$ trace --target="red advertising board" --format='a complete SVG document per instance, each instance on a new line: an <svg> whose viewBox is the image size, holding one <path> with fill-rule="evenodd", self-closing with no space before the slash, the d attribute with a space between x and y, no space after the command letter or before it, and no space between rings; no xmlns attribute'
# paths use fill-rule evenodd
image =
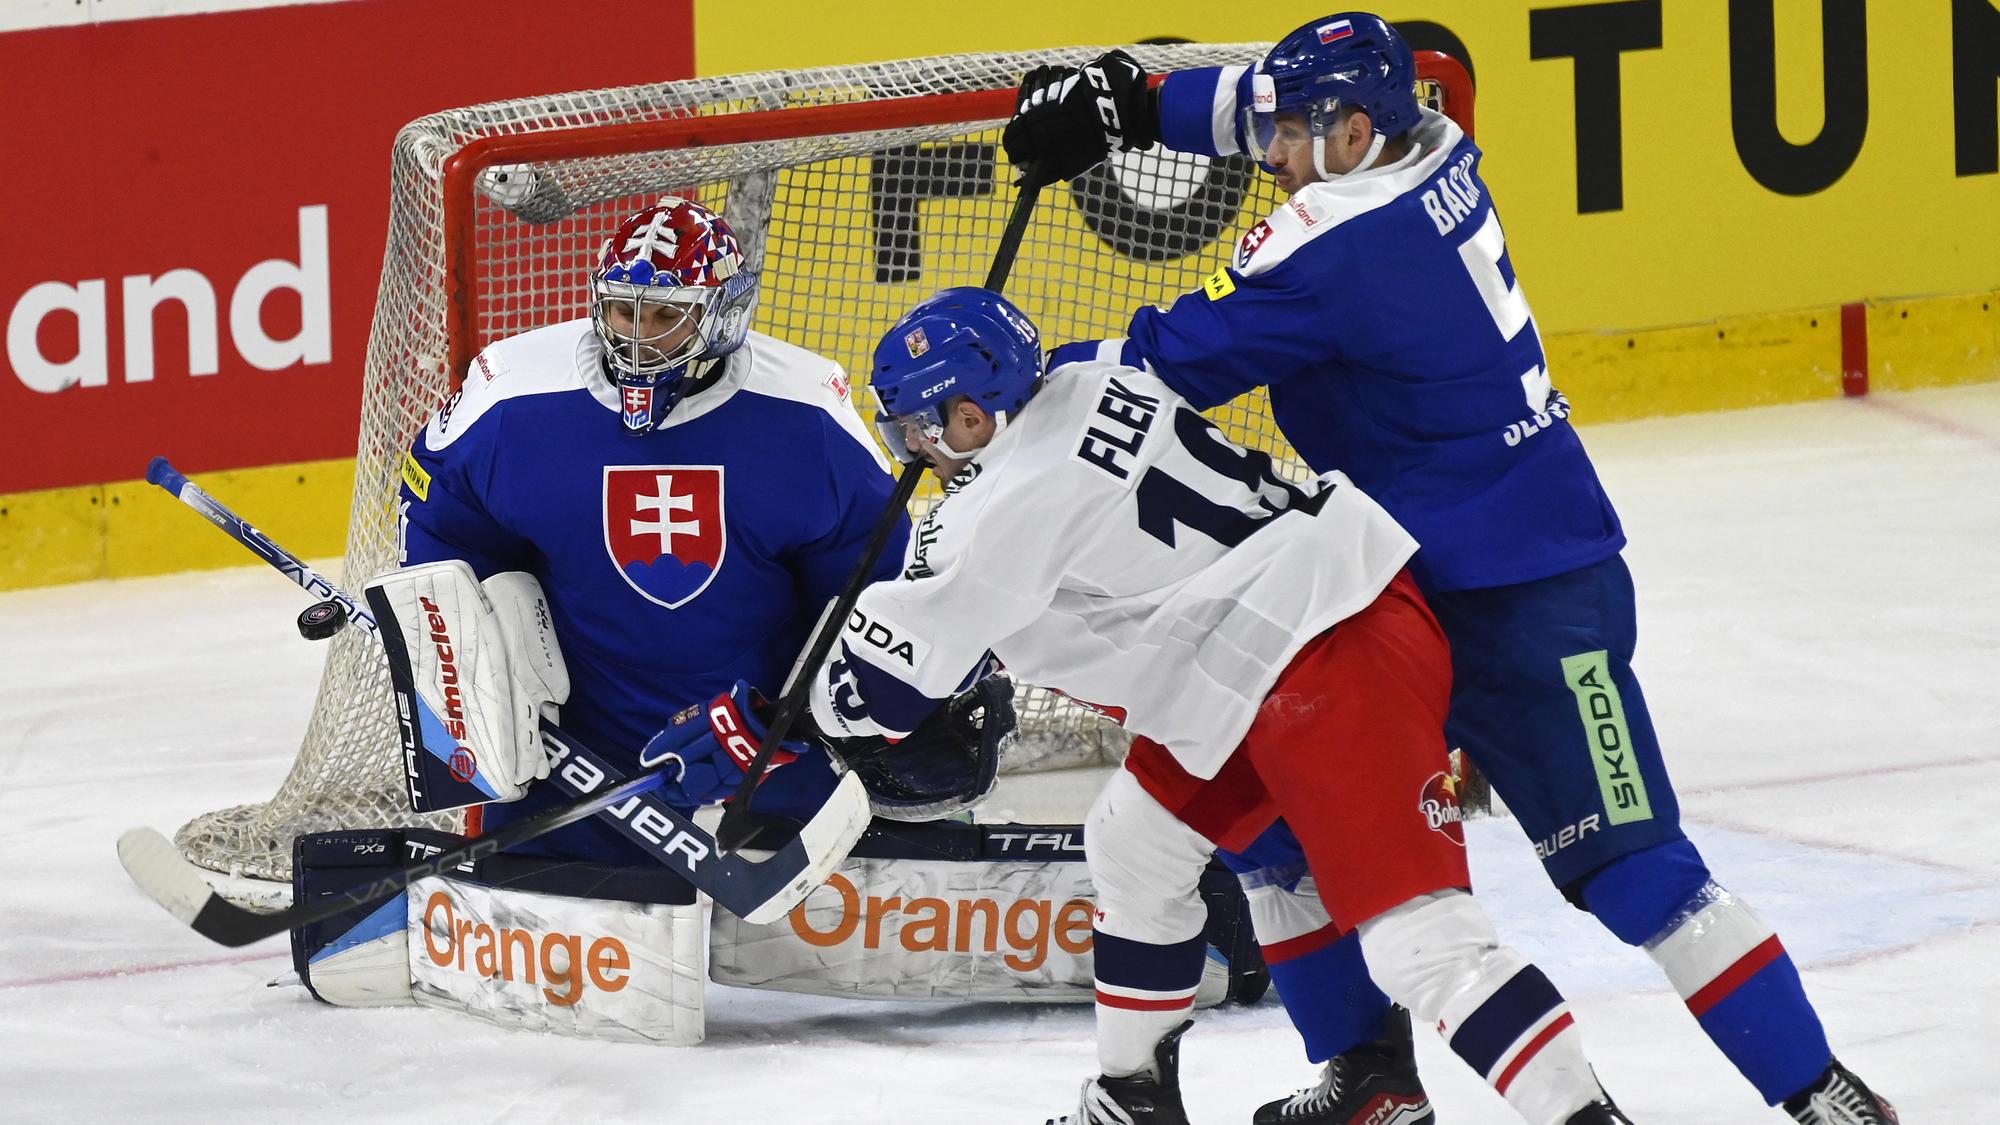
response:
<svg viewBox="0 0 2000 1125"><path fill-rule="evenodd" d="M346 456L354 452L363 363L387 224L390 141L402 123L437 109L529 94L689 77L694 59L692 0L349 0L345 2L0 33L0 157L6 164L6 228L0 235L0 494L139 477L150 455L164 453L189 472Z"/></svg>

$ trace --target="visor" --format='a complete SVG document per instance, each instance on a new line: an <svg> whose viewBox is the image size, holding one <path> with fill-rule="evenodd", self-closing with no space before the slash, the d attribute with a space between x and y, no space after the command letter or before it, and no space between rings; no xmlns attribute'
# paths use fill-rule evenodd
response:
<svg viewBox="0 0 2000 1125"><path fill-rule="evenodd" d="M1258 163L1268 165L1268 155L1278 131L1278 101L1273 78L1266 73L1253 73L1251 77L1251 101L1240 110L1242 132L1248 152ZM1311 137L1322 138L1330 133L1338 118L1341 101L1336 97L1329 96L1321 99L1304 112ZM1300 113L1296 108L1283 112Z"/></svg>
<svg viewBox="0 0 2000 1125"><path fill-rule="evenodd" d="M641 377L656 376L679 368L705 350L710 342L705 327L710 307L723 293L720 287L677 287L643 286L625 282L594 280L592 320L608 352L616 356L620 366ZM629 330L612 325L610 309L623 309ZM647 324L648 307L667 310L668 315L655 324Z"/></svg>

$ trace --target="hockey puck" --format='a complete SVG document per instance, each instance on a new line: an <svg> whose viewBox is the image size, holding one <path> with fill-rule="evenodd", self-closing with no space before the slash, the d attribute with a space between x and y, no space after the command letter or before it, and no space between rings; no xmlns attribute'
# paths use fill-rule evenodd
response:
<svg viewBox="0 0 2000 1125"><path fill-rule="evenodd" d="M301 636L308 640L324 640L338 633L348 622L348 612L342 604L334 600L326 600L314 604L301 612L297 619L297 627Z"/></svg>

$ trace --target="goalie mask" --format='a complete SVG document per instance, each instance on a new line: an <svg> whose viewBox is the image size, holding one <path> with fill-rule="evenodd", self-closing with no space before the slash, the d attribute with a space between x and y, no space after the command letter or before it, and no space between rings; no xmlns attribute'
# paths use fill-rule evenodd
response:
<svg viewBox="0 0 2000 1125"><path fill-rule="evenodd" d="M867 789L873 814L884 819L911 822L934 820L959 814L979 804L994 788L1003 747L1012 739L1016 726L1012 681L1002 675L989 675L939 707L909 736L893 744L881 739L829 740L829 752L847 769L859 775Z"/></svg>
<svg viewBox="0 0 2000 1125"><path fill-rule="evenodd" d="M1325 164L1325 139L1333 131L1344 109L1367 112L1375 133L1368 152L1350 174L1374 165L1385 143L1420 123L1421 113L1415 92L1417 75L1413 53L1393 27L1378 16L1353 11L1330 16L1305 25L1279 41L1251 73L1252 102L1241 110L1244 137L1250 154L1263 164L1278 132L1280 114L1299 114L1311 136L1314 168L1324 180L1338 179Z"/></svg>
<svg viewBox="0 0 2000 1125"><path fill-rule="evenodd" d="M654 428L718 359L739 348L746 339L758 283L730 226L707 207L675 196L667 196L628 219L606 243L591 278L593 326L604 348L607 373L620 393L622 418L628 432L645 433Z"/></svg>

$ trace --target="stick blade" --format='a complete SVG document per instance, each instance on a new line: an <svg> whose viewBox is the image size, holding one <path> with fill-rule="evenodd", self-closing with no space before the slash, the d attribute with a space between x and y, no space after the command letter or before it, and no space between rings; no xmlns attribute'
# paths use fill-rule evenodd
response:
<svg viewBox="0 0 2000 1125"><path fill-rule="evenodd" d="M825 881L849 854L871 822L871 810L866 790L857 774L849 773L841 778L832 795L801 831L797 840L806 852L807 864L782 892L741 916L751 924L767 924L781 918Z"/></svg>
<svg viewBox="0 0 2000 1125"><path fill-rule="evenodd" d="M170 913L187 925L193 925L202 908L213 895L213 890L164 835L151 828L134 828L122 834L117 843L117 850L121 863L135 884Z"/></svg>
<svg viewBox="0 0 2000 1125"><path fill-rule="evenodd" d="M267 916L240 909L219 896L165 836L151 828L135 828L124 833L116 843L120 861L135 884L167 911L211 941L237 948L285 930L285 912Z"/></svg>

